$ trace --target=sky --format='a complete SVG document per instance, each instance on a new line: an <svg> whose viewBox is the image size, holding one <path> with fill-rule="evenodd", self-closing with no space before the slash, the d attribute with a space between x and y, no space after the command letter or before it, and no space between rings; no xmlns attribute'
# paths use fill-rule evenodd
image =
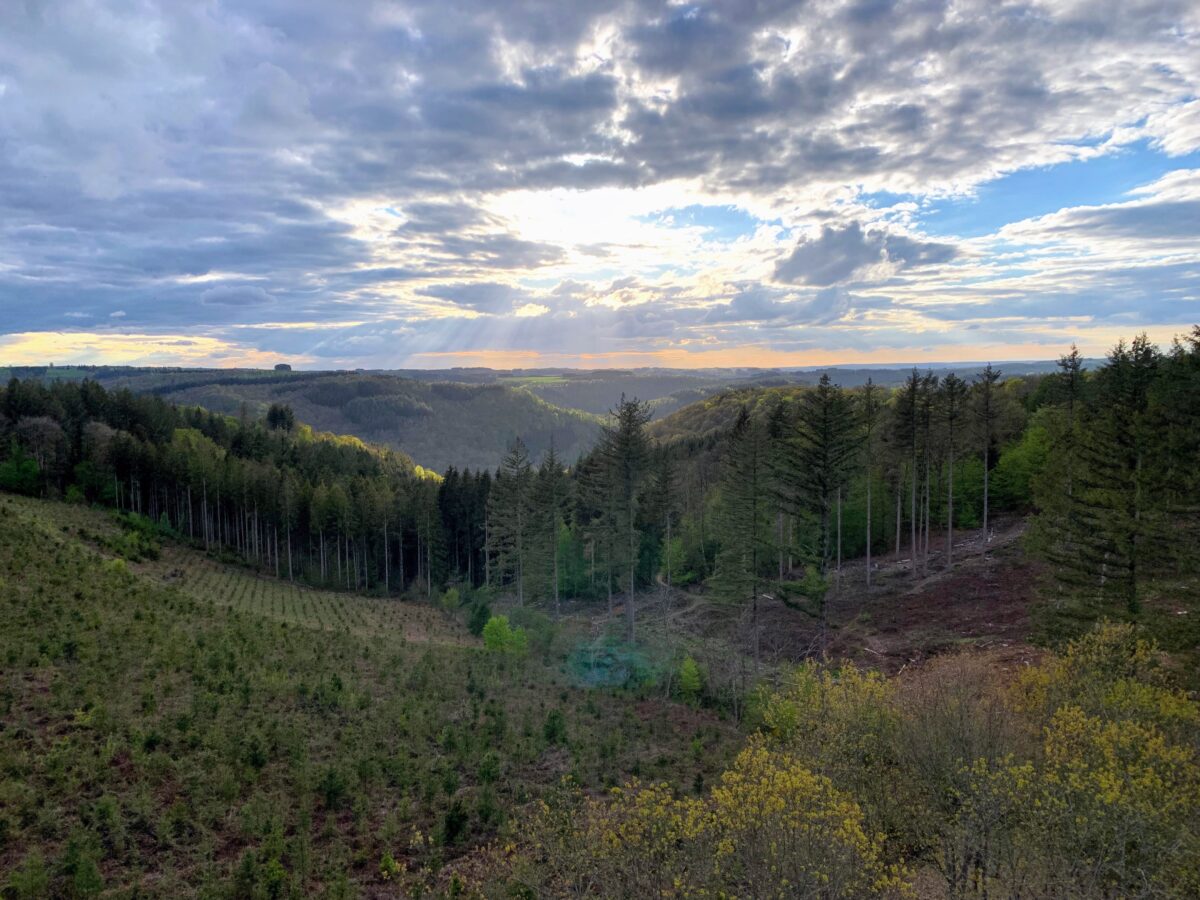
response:
<svg viewBox="0 0 1200 900"><path fill-rule="evenodd" d="M1200 321L1200 2L893 0L679 3L452 0L407 3L311 0L0 0L0 364L268 365L285 361L299 367L777 366L1055 358L1074 342L1088 355L1102 355L1117 339L1144 332L1162 345Z"/></svg>

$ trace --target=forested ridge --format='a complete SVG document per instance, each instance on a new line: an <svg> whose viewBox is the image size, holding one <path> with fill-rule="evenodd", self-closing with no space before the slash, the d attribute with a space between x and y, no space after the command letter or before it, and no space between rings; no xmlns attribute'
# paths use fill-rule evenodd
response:
<svg viewBox="0 0 1200 900"><path fill-rule="evenodd" d="M0 392L0 489L120 511L123 533L101 547L136 563L166 540L265 577L386 603L421 600L481 638L491 677L528 688L567 671L606 696L614 684L631 702L652 696L743 729L748 742L723 775L680 782L683 765L652 775L637 765L565 767L563 785L519 781L472 819L492 775L454 780L439 800L427 791L414 817L444 832L408 855L425 887L495 896L516 889L539 895L1090 897L1194 897L1200 834L1200 773L1195 688L1200 639L1196 548L1200 535L1200 327L1165 350L1140 337L1116 345L1103 365L1088 370L1072 347L1052 375L1009 377L991 365L971 378L914 370L900 388L783 385L714 394L656 427L646 404L624 397L608 418L593 449L570 461L552 446L537 460L517 437L497 470L427 472L402 455L349 438L316 433L279 402L260 417L222 415L92 383L11 381ZM901 590L985 559L998 525L1028 518L1022 545L1038 577L1033 638L1052 649L1015 678L974 659L953 657L891 681L830 660L842 611ZM360 794L391 789L383 756L350 772L326 746L318 757L347 779L331 800L311 778L299 787L309 812L284 804L258 836L239 836L241 896L278 896L331 888L334 869L297 867L297 840L315 812L337 818ZM64 678L78 676L66 626L31 619L7 646L8 668L47 666ZM396 849L367 841L335 867L349 887L402 878ZM731 623L708 656L679 614L712 609ZM569 740L550 713L523 742L522 766ZM27 861L12 896L29 883L78 884L77 869ZM98 863L114 850L86 815L74 857ZM14 847L27 848L33 819L7 820ZM457 866L465 828L477 835L470 869ZM37 554L28 548L8 555L10 580ZM233 870L209 859L203 875L214 886ZM0 584L16 611L37 599ZM122 734L141 727L136 709L122 710ZM622 781L617 793L597 798L598 782ZM770 629L794 621L784 649ZM625 680L595 682L601 664ZM182 606L175 617L204 616L203 608ZM49 622L71 620L61 601Z"/></svg>
<svg viewBox="0 0 1200 900"><path fill-rule="evenodd" d="M1162 353L1141 338L1116 347L1105 365L1089 373L1074 350L1063 357L1056 375L1006 379L990 365L972 381L913 370L903 387L840 389L824 376L817 386L740 390L700 401L688 420L712 423L675 433L650 428L646 404L623 399L596 447L571 465L553 448L536 462L518 437L497 472L450 469L437 477L402 456L349 438L315 434L278 403L262 419L230 417L85 383L12 381L0 392L4 424L0 487L34 495L69 496L145 515L209 549L220 547L281 576L358 590L434 593L450 585L514 592L520 602L560 603L563 597L604 602L608 608L659 578L674 586L706 582L715 594L754 605L769 583L776 596L816 615L846 559L864 557L869 589L872 553L906 553L914 576L953 563L954 530L981 528L987 541L996 511L1035 512L1031 548L1051 563L1059 607L1069 601L1120 602L1133 614L1165 574L1189 591L1197 517L1197 336ZM628 638L636 628L633 602L626 607Z"/></svg>

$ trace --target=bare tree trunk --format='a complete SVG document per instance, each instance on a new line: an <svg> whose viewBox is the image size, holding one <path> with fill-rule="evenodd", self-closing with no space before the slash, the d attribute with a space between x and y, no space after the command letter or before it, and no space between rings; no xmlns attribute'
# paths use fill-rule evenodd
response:
<svg viewBox="0 0 1200 900"><path fill-rule="evenodd" d="M871 583L871 564L872 542L873 535L872 530L872 480L869 468L867 473L866 494L866 585L869 590Z"/></svg>
<svg viewBox="0 0 1200 900"><path fill-rule="evenodd" d="M634 601L635 581L637 562L635 543L635 534L633 505L631 502L629 520L629 592L626 613L626 621L627 641L632 644L635 639L635 614Z"/></svg>
<svg viewBox="0 0 1200 900"><path fill-rule="evenodd" d="M982 518L983 532L983 549L986 550L989 536L988 523L989 499L989 470L990 432L985 439L985 446L983 456L984 473L983 484L983 514Z"/></svg>
<svg viewBox="0 0 1200 900"><path fill-rule="evenodd" d="M837 558L836 567L836 574L837 594L840 598L841 588L842 560L842 489L840 485L837 489L837 525L836 554Z"/></svg>
<svg viewBox="0 0 1200 900"><path fill-rule="evenodd" d="M902 522L901 517L903 481L901 476L897 483L896 492L896 516L895 539L895 552L898 560L901 552L901 537L902 533L901 526Z"/></svg>
<svg viewBox="0 0 1200 900"><path fill-rule="evenodd" d="M784 561L784 515L782 509L778 509L776 515L776 526L778 550L778 579L782 582L785 574Z"/></svg>
<svg viewBox="0 0 1200 900"><path fill-rule="evenodd" d="M930 468L931 470L930 460L927 453L925 463L924 510L924 536L923 567L927 574L930 548L931 491Z"/></svg>
<svg viewBox="0 0 1200 900"><path fill-rule="evenodd" d="M948 463L948 500L947 523L947 545L946 564L947 568L952 567L954 526L954 462L953 439L951 434L951 446Z"/></svg>
<svg viewBox="0 0 1200 900"><path fill-rule="evenodd" d="M917 476L916 457L914 453L914 462L911 474L910 501L910 533L912 560L912 573L914 577L918 574L918 560L919 548L917 542L917 507L916 503L917 493Z"/></svg>
<svg viewBox="0 0 1200 900"><path fill-rule="evenodd" d="M555 616L556 621L560 618L561 614L560 585L559 554L558 550L557 519L555 517L554 526L552 529L552 538L554 590Z"/></svg>

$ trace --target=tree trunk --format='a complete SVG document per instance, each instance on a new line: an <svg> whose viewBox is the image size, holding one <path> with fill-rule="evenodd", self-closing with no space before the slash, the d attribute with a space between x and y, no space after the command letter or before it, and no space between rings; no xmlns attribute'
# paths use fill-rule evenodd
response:
<svg viewBox="0 0 1200 900"><path fill-rule="evenodd" d="M985 441L985 446L983 456L984 475L983 480L983 513L982 517L983 533L983 548L985 551L989 540L988 518L989 496L989 470L988 468L990 444L990 434Z"/></svg>
<svg viewBox="0 0 1200 900"><path fill-rule="evenodd" d="M837 489L837 535L836 542L837 546L836 553L836 572L837 594L840 598L841 586L842 556L842 489L839 485Z"/></svg>
<svg viewBox="0 0 1200 900"><path fill-rule="evenodd" d="M912 573L915 578L918 573L917 563L918 559L917 528L917 460L914 452L913 465L911 475L910 498L910 536L912 560Z"/></svg>
<svg viewBox="0 0 1200 900"><path fill-rule="evenodd" d="M871 563L872 541L873 536L872 531L872 480L869 468L867 473L866 496L866 585L869 590L871 583Z"/></svg>
<svg viewBox="0 0 1200 900"><path fill-rule="evenodd" d="M948 501L947 524L947 559L946 564L947 568L952 567L952 563L954 531L954 456L953 447L951 446L948 463ZM953 438L951 433L951 445Z"/></svg>
<svg viewBox="0 0 1200 900"><path fill-rule="evenodd" d="M901 528L902 520L901 516L902 504L903 481L901 476L897 482L896 491L896 515L895 538L895 553L898 561L901 551L901 538L902 532Z"/></svg>
<svg viewBox="0 0 1200 900"><path fill-rule="evenodd" d="M635 639L635 618L634 597L637 560L635 546L635 534L633 504L631 501L629 520L629 592L626 611L626 623L627 639L629 643L633 643Z"/></svg>

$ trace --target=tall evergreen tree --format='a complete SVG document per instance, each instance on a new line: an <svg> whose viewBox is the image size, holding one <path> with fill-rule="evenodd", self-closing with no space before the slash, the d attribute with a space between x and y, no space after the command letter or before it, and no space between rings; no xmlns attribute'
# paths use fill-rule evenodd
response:
<svg viewBox="0 0 1200 900"><path fill-rule="evenodd" d="M712 584L718 597L733 602L746 604L750 608L753 653L756 664L760 661L761 643L759 624L759 602L764 564L769 566L773 549L771 539L769 478L770 474L768 441L763 426L752 418L743 405L730 433L722 459L719 501L723 539Z"/></svg>
<svg viewBox="0 0 1200 900"><path fill-rule="evenodd" d="M523 605L526 596L527 556L531 544L533 470L526 445L518 436L511 444L494 479L488 502L488 519L490 531L490 549L495 561L496 571L501 579L510 579L516 588L518 605Z"/></svg>
<svg viewBox="0 0 1200 900"><path fill-rule="evenodd" d="M911 572L915 577L918 572L917 518L917 494L920 442L920 416L922 397L923 380L915 367L898 393L893 411L893 450L896 455L897 477L897 534L896 539L897 553L900 549L900 497L905 484L905 473L908 477L909 497L909 525L912 560Z"/></svg>
<svg viewBox="0 0 1200 900"><path fill-rule="evenodd" d="M990 500L989 495L990 473L996 424L999 414L999 405L996 386L1002 373L988 362L983 372L976 377L974 388L974 413L978 424L982 448L983 470L983 491L982 524L983 540L985 548L990 539L989 526L989 512Z"/></svg>
<svg viewBox="0 0 1200 900"><path fill-rule="evenodd" d="M859 405L859 414L863 431L863 455L866 489L865 557L866 571L866 588L870 589L872 578L872 552L874 539L873 520L873 496L872 492L875 473L876 446L882 403L881 390L869 377L858 395Z"/></svg>
<svg viewBox="0 0 1200 900"><path fill-rule="evenodd" d="M1163 358L1144 335L1128 345L1121 341L1108 357L1107 364L1097 372L1094 391L1075 432L1080 456L1074 471L1054 467L1041 485L1040 512L1035 529L1043 553L1053 564L1062 591L1092 599L1122 601L1132 614L1140 610L1142 584L1173 543L1172 524L1162 505L1161 480L1152 449L1158 438L1148 416L1151 393Z"/></svg>
<svg viewBox="0 0 1200 900"><path fill-rule="evenodd" d="M556 619L560 614L561 609L560 534L568 501L569 483L566 472L552 442L537 472L533 501L535 550L531 556L537 561L539 591L553 599Z"/></svg>
<svg viewBox="0 0 1200 900"><path fill-rule="evenodd" d="M840 513L841 494L857 451L857 428L853 405L843 390L832 384L827 374L822 376L817 386L804 394L800 401L793 440L790 476L799 510L814 521L817 527L815 561L819 574L824 578L828 575L835 548L832 526L835 514ZM827 599L823 590L820 599L820 614L823 636L827 626Z"/></svg>
<svg viewBox="0 0 1200 900"><path fill-rule="evenodd" d="M640 554L639 545L638 513L640 494L650 455L650 444L645 428L650 418L648 405L622 395L621 401L611 414L613 423L605 427L599 447L609 495L613 505L613 524L621 529L624 539L621 543L627 577L626 637L631 643L636 637L635 591Z"/></svg>
<svg viewBox="0 0 1200 900"><path fill-rule="evenodd" d="M946 452L948 463L947 486L947 512L946 565L949 569L953 564L954 528L954 469L961 430L960 426L968 396L969 388L966 382L951 371L942 381L941 390L941 408L946 427Z"/></svg>

